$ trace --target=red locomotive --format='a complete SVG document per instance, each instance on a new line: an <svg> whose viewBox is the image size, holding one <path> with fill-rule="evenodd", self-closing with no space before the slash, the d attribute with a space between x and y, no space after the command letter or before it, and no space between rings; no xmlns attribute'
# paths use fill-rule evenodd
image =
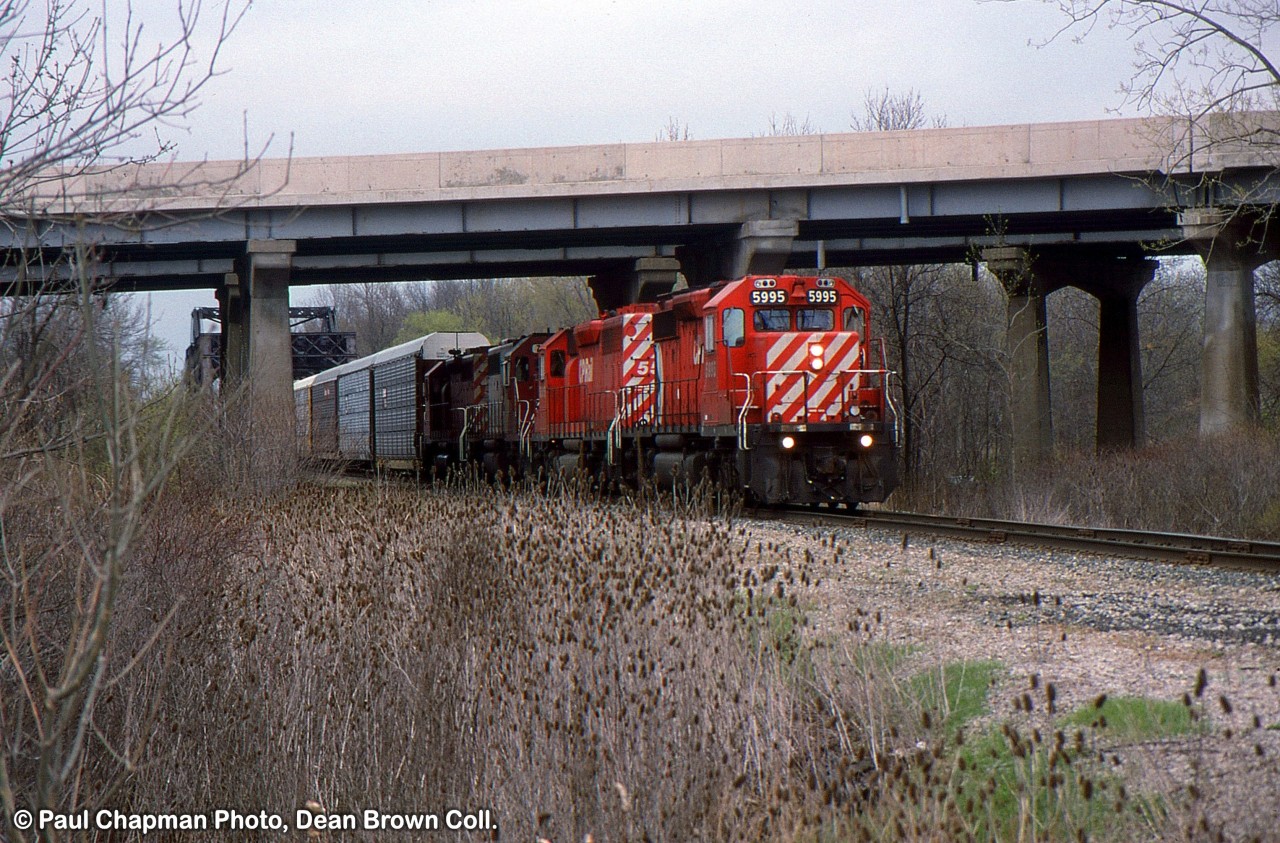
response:
<svg viewBox="0 0 1280 843"><path fill-rule="evenodd" d="M477 459L492 473L539 470L588 473L630 482L649 476L665 486L679 479L713 478L765 503L856 503L883 500L896 486L897 418L888 387L882 342L872 364L868 300L842 279L833 277L752 276L671 295L655 303L629 305L568 329L457 351L444 360L432 360L410 347L414 365L398 364L398 371L413 371L414 388L395 390L383 371L394 364L383 351L368 368L369 400L349 402L370 409L355 433L369 438L368 462L421 469ZM405 415L386 396L414 394L416 437L412 456L378 453L378 421ZM305 449L316 454L315 441L344 440L340 422L338 434L316 427L311 394L324 374L298 384L299 431L306 433ZM358 371L362 360L344 366Z"/></svg>

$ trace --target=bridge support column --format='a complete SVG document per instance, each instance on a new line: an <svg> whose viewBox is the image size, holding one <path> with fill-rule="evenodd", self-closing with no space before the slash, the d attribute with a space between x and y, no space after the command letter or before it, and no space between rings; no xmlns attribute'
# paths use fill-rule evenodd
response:
<svg viewBox="0 0 1280 843"><path fill-rule="evenodd" d="M1214 207L1186 210L1179 218L1184 234L1200 253L1207 269L1199 430L1201 435L1210 435L1249 426L1259 421L1260 407L1253 270L1278 255L1274 236L1259 239L1258 234L1263 228Z"/></svg>
<svg viewBox="0 0 1280 843"><path fill-rule="evenodd" d="M600 311L605 312L624 305L641 302L655 302L660 295L670 292L677 282L680 265L678 260L672 257L650 257L637 259L632 267L625 267L609 273L602 273L589 278L588 283Z"/></svg>
<svg viewBox="0 0 1280 843"><path fill-rule="evenodd" d="M705 245L680 247L677 251L681 267L691 287L706 286L722 280L732 279L752 274L765 275L780 274L785 270L791 255L793 242L799 233L799 222L793 219L769 219L744 222L732 241Z"/></svg>
<svg viewBox="0 0 1280 843"><path fill-rule="evenodd" d="M291 240L249 241L244 257L238 259L235 273L228 274L218 296L222 311L223 329L222 346L224 395L237 394L246 424L245 435L254 452L279 438L280 432L292 433L292 351L288 313L289 281L295 242ZM293 453L291 448L283 447L270 452ZM266 464L256 465L266 470Z"/></svg>
<svg viewBox="0 0 1280 843"><path fill-rule="evenodd" d="M1145 443L1145 416L1143 400L1137 302L1142 290L1153 277L1158 263L1149 259L1088 258L1064 262L1059 270L1061 284L1075 286L1096 297L1100 304L1097 386L1096 447L1099 452L1140 446Z"/></svg>
<svg viewBox="0 0 1280 843"><path fill-rule="evenodd" d="M247 298L240 282L240 275L233 272L224 275L223 286L216 290L215 294L219 304L221 324L220 351L220 378L224 393L243 382L247 371L248 349L245 334L247 323Z"/></svg>
<svg viewBox="0 0 1280 843"><path fill-rule="evenodd" d="M1029 257L1024 249L1014 247L986 248L981 255L989 270L1004 286L1007 297L1007 348L1010 360L1012 448L1014 478L1018 479L1030 469L1048 459L1052 455L1053 441L1045 298L1047 292L1042 282L1031 270Z"/></svg>
<svg viewBox="0 0 1280 843"><path fill-rule="evenodd" d="M1140 260L1127 272L1115 272L1105 290L1099 291L1100 309L1097 394L1096 447L1099 452L1145 445L1145 418L1137 303L1141 291L1154 275L1156 261Z"/></svg>

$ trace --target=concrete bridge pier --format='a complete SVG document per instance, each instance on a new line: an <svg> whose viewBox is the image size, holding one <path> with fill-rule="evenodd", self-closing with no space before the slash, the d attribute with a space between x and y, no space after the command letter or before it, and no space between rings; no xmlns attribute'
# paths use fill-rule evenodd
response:
<svg viewBox="0 0 1280 843"><path fill-rule="evenodd" d="M1018 247L994 247L983 250L982 257L988 269L1003 284L1007 297L1007 347L1010 363L1013 467L1015 478L1052 456L1053 441L1045 296L1050 292L1031 267L1031 260L1026 250Z"/></svg>
<svg viewBox="0 0 1280 843"><path fill-rule="evenodd" d="M240 275L234 272L224 274L222 286L216 289L215 296L219 305L221 324L220 363L222 387L225 392L244 382L248 366L248 347L245 337L247 322L247 298L245 289L240 285Z"/></svg>
<svg viewBox="0 0 1280 843"><path fill-rule="evenodd" d="M217 295L222 313L223 384L228 395L234 390L243 390L240 400L247 411L248 435L263 431L275 431L292 413L292 352L288 313L289 282L295 242L291 240L255 240L248 242L245 254L236 261L236 272L227 274Z"/></svg>
<svg viewBox="0 0 1280 843"><path fill-rule="evenodd" d="M799 232L799 222L795 219L768 219L743 222L732 240L707 244L679 247L677 253L681 268L691 287L707 286L721 280L732 279L752 274L767 275L780 274L784 271L791 256L793 243Z"/></svg>
<svg viewBox="0 0 1280 843"><path fill-rule="evenodd" d="M1253 271L1278 255L1276 235L1262 232L1273 228L1218 208L1199 208L1186 210L1178 217L1184 235L1197 249L1206 265L1206 294L1202 362L1200 419L1200 435L1210 435L1256 424L1260 417L1254 278Z"/></svg>
<svg viewBox="0 0 1280 843"><path fill-rule="evenodd" d="M988 248L982 253L990 271L1002 282L1008 297L1008 348L1011 370L1011 409L1015 474L1050 457L1053 443L1045 296L1065 286L1074 286L1098 298L1100 305L1095 443L1099 452L1139 446L1145 442L1145 430L1137 302L1142 289L1153 277L1158 262L1135 257L1061 254L1034 258L1024 249L1016 247Z"/></svg>
<svg viewBox="0 0 1280 843"><path fill-rule="evenodd" d="M1069 284L1089 293L1099 300L1100 309L1097 380L1096 445L1098 452L1137 447L1145 444L1145 420L1137 303L1142 290L1153 278L1159 262L1140 258L1104 258L1067 261L1054 265L1050 272L1060 287Z"/></svg>
<svg viewBox="0 0 1280 843"><path fill-rule="evenodd" d="M627 304L656 301L658 296L671 291L675 285L680 268L679 261L673 257L647 257L634 260L633 266L620 268L613 272L598 274L589 278L588 283L600 312L606 312Z"/></svg>

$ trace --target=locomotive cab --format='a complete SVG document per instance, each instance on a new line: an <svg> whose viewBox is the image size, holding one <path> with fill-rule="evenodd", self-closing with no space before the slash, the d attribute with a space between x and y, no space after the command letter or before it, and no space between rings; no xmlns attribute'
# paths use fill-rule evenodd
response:
<svg viewBox="0 0 1280 843"><path fill-rule="evenodd" d="M869 333L869 301L839 277L751 276L726 286L704 305L704 395L722 397L704 404L704 424L732 430L737 440L737 468L743 485L756 499L766 502L880 501L896 486L896 416L888 388L890 374L884 365L882 345L878 361L870 362L866 338Z"/></svg>

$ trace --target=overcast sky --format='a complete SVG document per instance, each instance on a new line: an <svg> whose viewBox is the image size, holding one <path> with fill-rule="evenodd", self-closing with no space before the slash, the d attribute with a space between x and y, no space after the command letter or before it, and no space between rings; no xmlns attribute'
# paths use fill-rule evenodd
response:
<svg viewBox="0 0 1280 843"><path fill-rule="evenodd" d="M326 0L256 0L221 54L224 75L210 83L188 125L168 130L182 160L240 157L246 143L276 155L321 156L651 141L674 119L696 139L757 136L788 114L822 132L847 131L868 90L916 91L930 114L960 126L1115 117L1122 103L1118 90L1132 63L1131 47L1120 33L1096 30L1082 44L1065 37L1040 47L1063 23L1055 8L1035 0L990 3L977 0L658 0L416 0L376 0L339 4ZM211 293L155 296L158 333L180 352L188 342L190 307L214 303ZM135 15L171 15L175 0L134 0Z"/></svg>

